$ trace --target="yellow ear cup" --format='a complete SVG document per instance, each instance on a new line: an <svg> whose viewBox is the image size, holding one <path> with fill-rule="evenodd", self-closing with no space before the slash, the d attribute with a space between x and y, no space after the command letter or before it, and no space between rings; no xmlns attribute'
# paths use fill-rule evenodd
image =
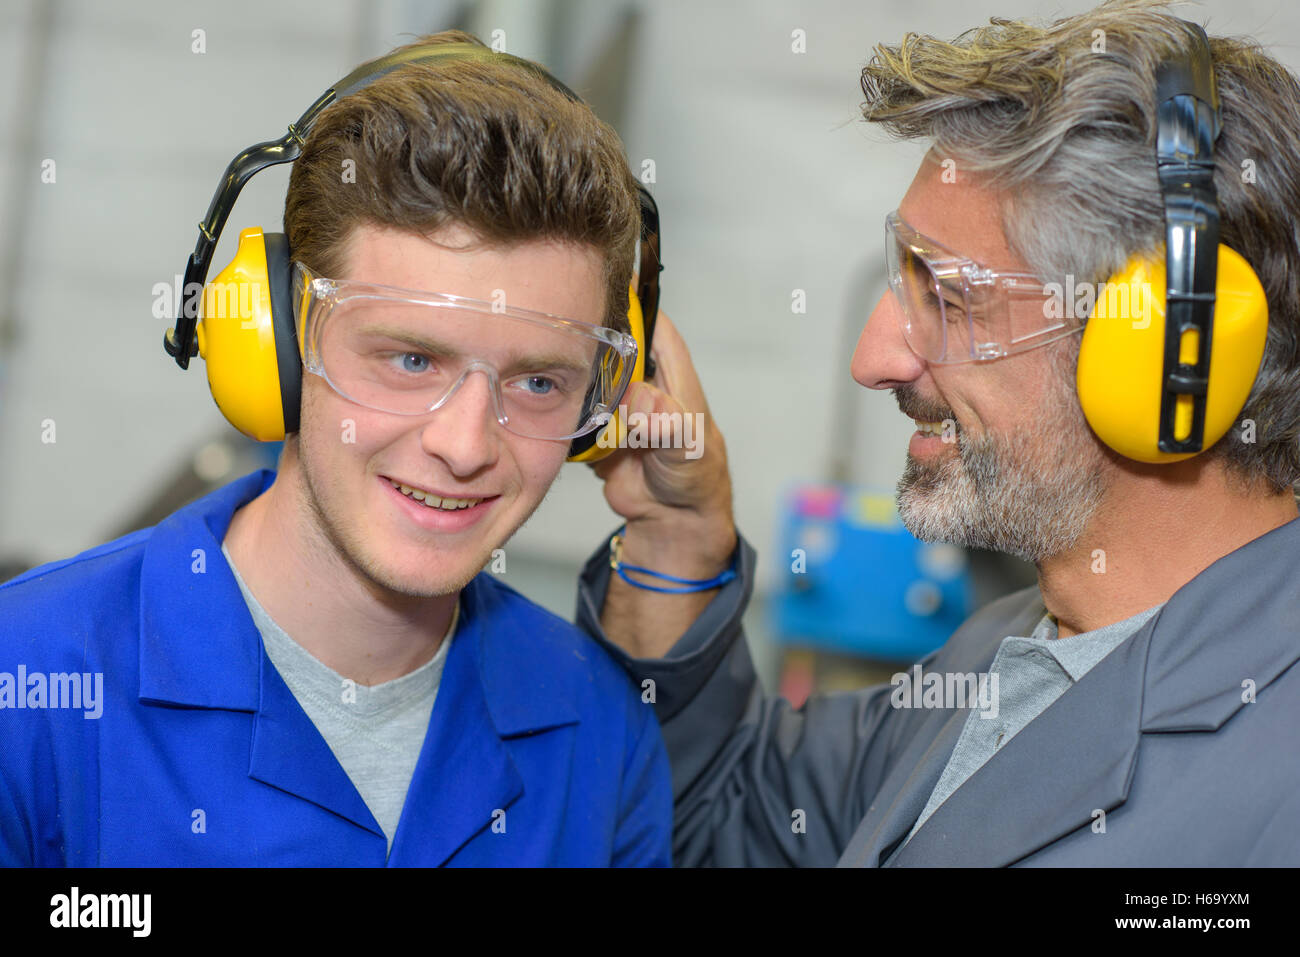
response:
<svg viewBox="0 0 1300 957"><path fill-rule="evenodd" d="M217 406L230 423L245 434L259 441L278 441L286 437L276 353L266 250L262 228L253 227L242 230L234 260L204 287L197 330L199 354L205 360L210 390Z"/></svg>
<svg viewBox="0 0 1300 957"><path fill-rule="evenodd" d="M1080 346L1077 375L1079 401L1089 425L1104 443L1127 458L1150 463L1174 462L1197 453L1165 453L1158 448L1161 381L1164 357L1166 267L1163 257L1153 258L1135 257L1099 291ZM1252 268L1238 253L1221 243L1218 249L1217 286L1202 450L1208 449L1231 428L1248 397L1258 371L1265 346L1268 312L1264 291ZM1191 432L1192 398L1178 398L1174 435L1181 439ZM1180 354L1184 361L1195 362L1197 331L1191 330L1183 336Z"/></svg>
<svg viewBox="0 0 1300 957"><path fill-rule="evenodd" d="M568 457L567 462L592 463L609 456L626 442L626 426L616 409L611 420L599 433L594 443L580 453ZM630 288L628 316L630 330L637 343L637 354L630 382L643 381L646 350L646 345L643 314L635 290Z"/></svg>

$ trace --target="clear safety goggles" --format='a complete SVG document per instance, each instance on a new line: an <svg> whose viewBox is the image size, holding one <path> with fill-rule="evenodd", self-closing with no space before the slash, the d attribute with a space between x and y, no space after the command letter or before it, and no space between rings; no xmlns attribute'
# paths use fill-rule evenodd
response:
<svg viewBox="0 0 1300 957"><path fill-rule="evenodd" d="M934 363L957 363L995 359L1037 348L1084 328L1084 320L1070 317L1072 310L1048 308L1051 297L1043 282L1033 274L986 269L969 258L962 257L913 229L894 210L885 219L885 250L890 286L900 306L904 338L915 354ZM1022 300L1036 301L1041 307L1012 309L1011 303Z"/></svg>
<svg viewBox="0 0 1300 957"><path fill-rule="evenodd" d="M306 370L322 377L340 395L365 408L401 415L423 415L441 408L474 373L482 373L490 384L496 420L508 431L530 438L562 440L584 436L607 423L629 384L638 351L634 337L623 332L557 316L464 297L318 277L300 263L293 264L293 301Z"/></svg>

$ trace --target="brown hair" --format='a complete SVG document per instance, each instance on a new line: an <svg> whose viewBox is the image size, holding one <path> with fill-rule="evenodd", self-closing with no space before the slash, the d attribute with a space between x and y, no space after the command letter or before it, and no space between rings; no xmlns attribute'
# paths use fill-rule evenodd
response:
<svg viewBox="0 0 1300 957"><path fill-rule="evenodd" d="M604 261L606 326L627 329L628 289L641 221L636 186L617 134L585 105L573 102L541 76L510 60L488 56L403 65L326 109L310 130L302 155L293 163L283 221L293 256L321 276L339 276L347 250L345 244L355 226L369 224L428 234L450 224L462 224L491 246L533 240L550 240L594 247ZM461 31L443 31L397 49L440 43L465 43L488 49L478 38ZM343 181L346 160L354 162L355 182Z"/></svg>
<svg viewBox="0 0 1300 957"><path fill-rule="evenodd" d="M1165 241L1164 209L1156 174L1155 71L1163 59L1192 49L1191 37L1177 18L1147 0L1115 0L1083 14L1044 25L997 19L950 42L909 33L898 46L879 46L861 76L865 118L901 138L929 137L940 154L958 158L959 165L986 173L995 186L1008 190L1001 225L1010 245L1044 281L1057 281L1068 272L1086 282L1104 281L1136 253L1154 253ZM1268 297L1269 325L1264 359L1242 416L1256 423L1255 442L1243 441L1243 428L1232 428L1206 455L1222 459L1248 486L1264 479L1275 493L1300 483L1300 85L1291 73L1248 38L1209 38L1224 127L1215 147L1220 241L1242 254L1256 272Z"/></svg>

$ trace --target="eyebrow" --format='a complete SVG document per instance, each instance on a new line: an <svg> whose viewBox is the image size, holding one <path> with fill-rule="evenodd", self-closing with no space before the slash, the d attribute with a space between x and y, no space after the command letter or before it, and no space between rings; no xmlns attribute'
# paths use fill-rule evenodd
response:
<svg viewBox="0 0 1300 957"><path fill-rule="evenodd" d="M415 335L395 327L381 326L368 326L362 334L368 337L383 338L389 338L412 346L428 352L455 359L461 358L463 353L459 350L450 347L431 339Z"/></svg>
<svg viewBox="0 0 1300 957"><path fill-rule="evenodd" d="M995 266L987 266L984 261L964 254L955 250L939 239L919 231L896 210L895 214L901 223L921 238L936 246L942 251L956 258L973 264L982 270L988 270L1009 277L1033 277L1032 273L1022 268L1015 268ZM950 286L944 286L950 289L955 288Z"/></svg>
<svg viewBox="0 0 1300 957"><path fill-rule="evenodd" d="M942 278L936 277L933 271L925 261L918 256L913 255L911 259L917 264L910 269L923 271L925 275L938 281L939 291L947 291L954 295L965 297L965 287L959 282L956 286L952 282L952 277L946 276ZM928 288L931 283L926 283Z"/></svg>
<svg viewBox="0 0 1300 957"><path fill-rule="evenodd" d="M965 299L965 290L964 286L960 284L954 285L947 279L937 279L937 290L932 286L926 291L932 291L941 294L945 292L964 301Z"/></svg>
<svg viewBox="0 0 1300 957"><path fill-rule="evenodd" d="M466 356L465 351L447 346L435 340L415 335L397 328L385 326L371 326L363 333L368 336L388 338L407 344L420 350L453 360L460 360ZM586 362L576 362L569 357L558 354L543 353L536 355L511 355L504 368L497 370L504 373L508 369L519 369L560 370L576 372L585 375L590 372L590 364Z"/></svg>

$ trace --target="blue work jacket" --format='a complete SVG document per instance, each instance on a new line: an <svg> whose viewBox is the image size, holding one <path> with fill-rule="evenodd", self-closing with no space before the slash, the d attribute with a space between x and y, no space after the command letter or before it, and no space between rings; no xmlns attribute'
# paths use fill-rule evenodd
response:
<svg viewBox="0 0 1300 957"><path fill-rule="evenodd" d="M159 524L65 560L38 567L0 587L0 865L167 866L667 865L670 861L671 795L668 763L655 715L628 677L594 641L487 574L479 574L461 593L461 620L449 649L438 695L391 849L362 798L271 662L220 546L235 510L268 488L275 473L261 469L179 510Z"/></svg>

